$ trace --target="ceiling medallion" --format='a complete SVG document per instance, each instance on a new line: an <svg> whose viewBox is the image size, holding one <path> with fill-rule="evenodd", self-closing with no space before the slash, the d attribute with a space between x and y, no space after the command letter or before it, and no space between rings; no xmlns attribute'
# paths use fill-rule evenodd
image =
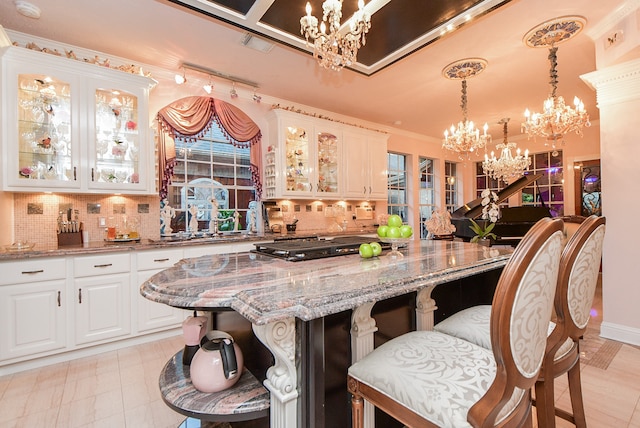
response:
<svg viewBox="0 0 640 428"><path fill-rule="evenodd" d="M488 126L486 123L483 127L484 131L482 136L476 127L473 122L468 120L467 99L467 79L474 77L484 71L487 65L487 61L480 58L469 58L454 62L446 66L442 72L444 77L453 80L462 80L462 87L461 106L463 114L463 120L458 123L457 128L452 124L450 129L444 131L443 148L458 153L461 159L468 158L472 152L476 152L491 142L491 136L486 133Z"/></svg>
<svg viewBox="0 0 640 428"><path fill-rule="evenodd" d="M526 132L529 137L544 137L547 141L547 145L551 145L554 151L558 142L564 143L564 135L573 131L582 137L582 128L590 126L589 116L584 107L583 103L578 97L574 97L573 108L565 104L563 97L557 95L558 74L557 69L557 45L569 40L580 32L584 28L586 21L583 17L575 16L565 16L543 23L527 32L523 39L524 43L530 47L549 47L550 75L551 90L549 97L543 102L543 113L530 113L528 108L525 112L525 121L522 125L522 132Z"/></svg>
<svg viewBox="0 0 640 428"><path fill-rule="evenodd" d="M358 9L350 19L343 25L341 21L342 17L342 6L343 0L325 0L322 5L323 11L322 21L318 29L318 19L311 15L311 5L307 1L306 10L307 14L300 19L301 29L301 34L305 36L307 46L310 46L310 38L313 42L314 50L313 56L322 67L336 71L340 71L343 67L354 65L357 60L357 52L366 42L366 35L371 27L370 16L364 9L364 0L358 0Z"/></svg>

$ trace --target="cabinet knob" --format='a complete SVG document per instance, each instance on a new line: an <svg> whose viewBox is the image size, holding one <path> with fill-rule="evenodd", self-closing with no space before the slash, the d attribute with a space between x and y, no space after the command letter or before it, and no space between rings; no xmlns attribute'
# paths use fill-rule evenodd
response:
<svg viewBox="0 0 640 428"><path fill-rule="evenodd" d="M77 179L77 169L75 166L73 169L73 173L74 181L78 180Z"/></svg>
<svg viewBox="0 0 640 428"><path fill-rule="evenodd" d="M61 293L59 290L57 293L57 306L60 307L61 305Z"/></svg>
<svg viewBox="0 0 640 428"><path fill-rule="evenodd" d="M103 268L112 266L112 263L107 263L109 264L99 264L93 266L96 268Z"/></svg>
<svg viewBox="0 0 640 428"><path fill-rule="evenodd" d="M169 261L169 258L163 258L161 259L155 259L152 261L157 262L164 262Z"/></svg>
<svg viewBox="0 0 640 428"><path fill-rule="evenodd" d="M81 304L82 302L82 290L80 287L78 290L78 303Z"/></svg>
<svg viewBox="0 0 640 428"><path fill-rule="evenodd" d="M94 174L94 168L91 168L91 180L92 182L95 181Z"/></svg>
<svg viewBox="0 0 640 428"><path fill-rule="evenodd" d="M42 273L45 271L41 269L40 270L28 271L22 271L21 273L25 275L31 275L35 274Z"/></svg>

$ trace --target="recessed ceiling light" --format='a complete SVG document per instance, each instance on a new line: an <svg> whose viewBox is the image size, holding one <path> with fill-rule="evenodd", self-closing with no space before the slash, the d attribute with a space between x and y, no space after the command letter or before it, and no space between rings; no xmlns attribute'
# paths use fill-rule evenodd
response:
<svg viewBox="0 0 640 428"><path fill-rule="evenodd" d="M41 11L40 8L33 4L23 0L15 0L14 3L17 11L22 15L31 18L35 19L39 19L41 15Z"/></svg>
<svg viewBox="0 0 640 428"><path fill-rule="evenodd" d="M265 53L269 53L273 48L274 44L269 42L265 40L254 36L246 32L240 41L240 44L249 48Z"/></svg>

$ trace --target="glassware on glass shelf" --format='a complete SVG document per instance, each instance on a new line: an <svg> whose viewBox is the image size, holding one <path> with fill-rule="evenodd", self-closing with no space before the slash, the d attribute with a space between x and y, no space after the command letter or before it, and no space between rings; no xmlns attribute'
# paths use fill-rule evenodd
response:
<svg viewBox="0 0 640 428"><path fill-rule="evenodd" d="M115 217L109 217L107 223L107 239L110 240L116 240L117 228L118 225Z"/></svg>

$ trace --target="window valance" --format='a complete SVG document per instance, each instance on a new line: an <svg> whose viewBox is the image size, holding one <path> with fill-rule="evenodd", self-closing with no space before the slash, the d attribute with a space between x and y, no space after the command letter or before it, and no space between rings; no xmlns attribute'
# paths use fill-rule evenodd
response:
<svg viewBox="0 0 640 428"><path fill-rule="evenodd" d="M157 117L160 133L159 156L160 198L165 199L175 164L175 139L187 141L195 141L203 136L209 129L214 121L218 125L229 142L237 147L250 148L251 157L250 164L253 182L256 188L257 196L260 197L262 188L260 180L261 158L261 132L258 126L240 109L224 101L209 97L197 96L192 96L178 100L163 108L158 112Z"/></svg>

